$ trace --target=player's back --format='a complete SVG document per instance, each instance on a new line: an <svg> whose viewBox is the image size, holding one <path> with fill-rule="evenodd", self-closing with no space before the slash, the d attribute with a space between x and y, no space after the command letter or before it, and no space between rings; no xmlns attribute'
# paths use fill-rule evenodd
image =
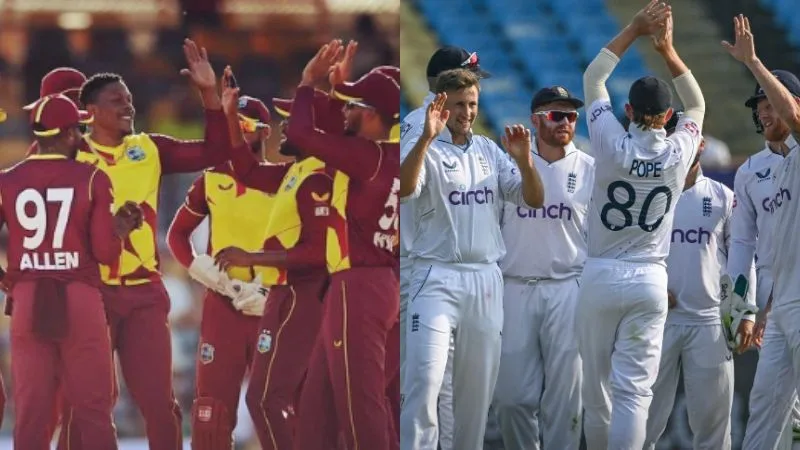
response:
<svg viewBox="0 0 800 450"><path fill-rule="evenodd" d="M347 239L343 253L349 255L349 267L398 267L399 219L399 195L400 183L398 169L400 162L399 144L387 142L377 144L381 147L382 155L377 171L371 179L363 181L354 179L344 182L347 177L340 172L335 172L334 179L332 206L340 213L346 210ZM347 264L338 264L331 268L333 272L346 268Z"/></svg>
<svg viewBox="0 0 800 450"><path fill-rule="evenodd" d="M675 205L683 189L687 172L696 147L692 150L695 140L686 136L668 137L663 129L644 131L632 124L629 132L619 134L603 151L595 151L596 165L595 182L588 224L589 257L664 264L669 251L669 243ZM686 128L687 123L695 124L690 119L682 118L678 128ZM684 130L674 134L690 134Z"/></svg>
<svg viewBox="0 0 800 450"><path fill-rule="evenodd" d="M107 263L118 257L121 247L120 240L115 237L111 220L112 195L110 182L105 174L95 167L54 155L33 155L0 175L0 197L2 201L2 213L9 232L8 255L8 271L11 282L44 276L67 280L80 280L92 284L100 283L98 262Z"/></svg>

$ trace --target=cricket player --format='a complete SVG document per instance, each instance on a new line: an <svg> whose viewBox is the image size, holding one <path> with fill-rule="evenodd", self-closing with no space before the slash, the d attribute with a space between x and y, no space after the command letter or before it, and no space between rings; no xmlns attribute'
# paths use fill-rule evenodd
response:
<svg viewBox="0 0 800 450"><path fill-rule="evenodd" d="M452 448L466 450L482 448L488 411L497 378L503 321L502 302L503 277L496 262L506 253L499 225L503 199L523 207L542 208L544 195L541 179L531 160L530 132L521 125L506 128L504 143L512 159L486 137L473 135L470 129L478 113L479 77L468 69L457 69L441 73L436 86L437 96L427 109L423 130L415 142L402 142L406 151L401 168L401 200L416 199L419 222L411 257L415 259L411 285L412 296L407 312L411 320L406 331L406 368L402 389L404 400L401 416L401 444L404 449L436 449L437 433L436 402L445 372L451 335L455 331L453 382L455 424Z"/></svg>
<svg viewBox="0 0 800 450"><path fill-rule="evenodd" d="M429 91L420 107L408 113L401 123L401 142L415 142L423 130L427 107L435 97L434 91L437 77L444 71L460 68L471 70L482 78L489 78L491 75L480 67L478 55L459 47L445 46L436 51L429 60L426 70ZM410 199L400 204L400 350L401 367L405 359L406 310L409 297L414 294L409 291L410 277L414 264L408 257L411 251L417 221L415 201ZM439 441L441 450L452 450L453 422L452 399L452 365L454 344L452 338L444 378L440 392L438 405Z"/></svg>
<svg viewBox="0 0 800 450"><path fill-rule="evenodd" d="M79 96L81 86L88 78L80 71L70 67L60 67L52 70L43 77L40 83L40 99L50 95L63 94L75 103L80 108L84 106L80 104ZM26 156L37 153L37 143L34 141L29 148ZM23 107L23 110L30 111L35 106L39 99ZM81 124L81 129L85 128L86 124Z"/></svg>
<svg viewBox="0 0 800 450"><path fill-rule="evenodd" d="M790 134L779 148L785 159L777 165L773 181L773 193L765 205L771 215L767 222L770 233L781 233L781 239L770 248L773 285L765 310L768 315L751 397L751 414L755 414L752 429L749 421L744 443L749 448L776 448L786 427L791 424L792 406L796 404L796 392L800 384L800 336L797 323L800 318L797 289L798 257L800 246L794 234L785 232L794 228L798 220L798 209L792 195L800 191L800 165L797 152L800 133L800 100L784 83L790 84L794 81L786 77L782 80L766 68L755 53L753 36L747 16L734 16L735 44L726 41L722 44L734 58L743 63L751 71L777 117L789 127ZM769 390L769 405L753 397ZM756 429L756 424L761 424L762 428ZM756 329L756 337L761 332Z"/></svg>
<svg viewBox="0 0 800 450"><path fill-rule="evenodd" d="M109 178L97 168L74 161L81 138L79 124L83 117L73 102L62 94L41 98L30 111L31 124L38 143L38 152L0 175L0 223L5 223L9 229L8 268L3 280L14 300L10 334L16 417L14 429L14 448L37 450L49 449L52 434L44 431L50 426L59 382L72 408L71 420L82 449L117 449L116 435L112 420L114 381L111 349L100 285L99 263L108 264L117 259L122 251L122 240L141 223L141 212L136 205L124 204L114 217L113 190Z"/></svg>
<svg viewBox="0 0 800 450"><path fill-rule="evenodd" d="M645 441L647 417L659 365L664 327L667 314L667 274L665 261L668 255L675 207L700 143L705 104L698 84L672 45L672 19L670 7L653 0L634 16L631 22L603 48L584 73L584 93L588 107L587 119L596 165L595 182L588 222L588 257L582 274L576 324L584 378L582 393L585 413L584 425L588 449L640 449ZM627 133L615 117L605 84L623 54L637 38L656 34L652 43L666 63L686 112L679 120L674 134L667 138L664 126L672 114L672 91L667 83L655 77L642 77L632 84L625 110L631 123Z"/></svg>
<svg viewBox="0 0 800 450"><path fill-rule="evenodd" d="M346 448L395 449L399 447L387 386L399 368L398 357L386 354L392 339L398 337L399 300L398 234L399 144L390 138L391 130L399 126L399 86L392 77L378 71L371 71L355 82L336 85L332 94L347 101L345 109L345 135L326 133L315 127L314 85L325 78L344 50L340 41L333 41L323 46L307 65L295 95L286 135L304 156L316 157L335 171L330 212L337 221L346 221L344 227L328 230L326 255L331 284L325 293L322 327L312 355L300 403L299 431L295 439L295 449L310 450L329 448L341 430Z"/></svg>
<svg viewBox="0 0 800 450"><path fill-rule="evenodd" d="M192 411L192 448L196 450L231 449L241 388L247 370L251 368L256 348L259 321L263 312L267 297L257 291L278 281L278 271L270 267L233 267L222 273L212 258L225 248L233 246L251 251L262 248L265 227L264 215L272 210L272 197L263 192L245 187L236 177L229 161L204 172L193 184L182 207L178 211L167 234L167 242L176 260L189 270L189 274L207 288L204 301L196 370L196 394ZM247 147L257 160L262 160L265 146L270 133L270 114L264 103L255 98L243 96L238 100L237 118ZM208 254L198 255L191 246L191 233L207 216L210 221ZM235 290L232 280L239 280L240 293ZM241 289L246 285L254 285L251 290Z"/></svg>
<svg viewBox="0 0 800 450"><path fill-rule="evenodd" d="M133 125L135 113L130 92L120 76L113 74L95 74L81 88L80 99L94 118L91 129L77 156L78 161L97 166L108 175L115 189L115 206L131 201L140 205L144 214L144 226L130 234L125 240L122 255L110 264L101 264L100 271L104 283L103 296L107 307L112 340L131 396L144 417L147 437L151 450L176 450L182 443L181 413L172 389L172 364L170 334L167 318L170 302L160 275L156 241L158 200L161 175L196 172L227 161L230 152L227 125L216 89L215 75L204 49L198 49L192 40L186 40L183 46L189 67L180 72L190 78L200 92L206 112L206 139L202 141L179 141L167 136L135 132ZM70 422L67 418L66 432L70 433Z"/></svg>
<svg viewBox="0 0 800 450"><path fill-rule="evenodd" d="M543 208L530 209L508 202L504 204L501 227L507 253L500 263L504 279L503 307L504 311L502 348L499 373L494 395L494 404L505 448L509 450L540 449L539 421L543 422L543 448L578 449L582 430L581 379L581 364L576 333L572 332L575 320L579 287L578 279L586 258L586 221L594 180L594 159L576 148L572 142L582 102L560 85L540 89L531 100L531 122L536 131L533 161L545 187L545 199ZM535 254L547 255L542 258L530 258ZM543 239L530 239L540 235Z"/></svg>
<svg viewBox="0 0 800 450"><path fill-rule="evenodd" d="M283 140L279 152L296 158L282 177L272 201L272 209L267 216L266 229L262 234L262 247L250 250L230 247L222 250L215 258L221 267L263 265L277 268L280 275L270 291L266 310L260 321L257 351L246 399L262 448L272 450L293 449L296 434L310 431L293 429L299 395L321 324L323 309L323 297L329 283L325 254L328 230L343 227L331 212L333 179L320 160L302 155L290 140ZM342 134L344 130L341 111L329 111L329 96L316 90L314 100L318 128L334 134ZM293 100L273 99L274 109L284 118L283 127L290 116ZM235 98L236 94L227 88L223 98Z"/></svg>
<svg viewBox="0 0 800 450"><path fill-rule="evenodd" d="M768 222L771 218L769 205L774 193L773 180L787 150L785 142L791 132L787 124L775 112L761 87L757 83L754 94L744 104L752 110L757 132L763 134L766 140L764 149L750 157L737 171L734 183L736 202L731 224L731 250L729 256L729 266L732 279L744 271L744 260L755 255L757 275L754 288L752 279L750 289L757 292L756 299L760 310L764 310L772 289L771 252L775 241ZM768 433L780 419L773 417L774 408L768 394L773 391L775 380L764 377L755 379L751 391L750 411L745 441L749 444L760 442L762 433ZM800 80L788 71L776 70L772 74L796 97L800 96ZM797 423L798 405L795 401L792 421L786 426L781 439L785 447L791 447L792 424ZM764 329L760 328L758 345L763 346L761 339L768 341L775 338L775 328L770 327L770 334L762 336ZM761 354L759 364L769 355Z"/></svg>
<svg viewBox="0 0 800 450"><path fill-rule="evenodd" d="M733 402L734 368L732 357L720 319L720 276L726 273L730 247L734 193L723 184L702 175L700 164L701 145L687 175L682 193L676 203L669 255L667 261L669 310L664 331L663 345L657 379L653 387L653 397L648 418L645 448L653 450L665 429L673 407L681 369L683 374L690 429L693 434L693 448L714 449L731 449L731 411ZM741 321L737 330L741 340L736 352L741 353L751 345L752 331L755 316L751 314ZM674 130L680 113L675 113L666 127L669 136ZM755 289L749 289L745 299L755 307ZM744 274L755 277L755 268L752 259Z"/></svg>

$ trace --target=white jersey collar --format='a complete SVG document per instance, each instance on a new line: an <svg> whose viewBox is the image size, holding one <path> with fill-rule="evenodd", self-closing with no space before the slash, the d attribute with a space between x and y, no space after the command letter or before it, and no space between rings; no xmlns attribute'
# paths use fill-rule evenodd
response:
<svg viewBox="0 0 800 450"><path fill-rule="evenodd" d="M642 130L635 124L631 122L628 133L631 137L632 141L643 148L652 149L663 147L665 145L666 137L666 132L663 128L657 129Z"/></svg>

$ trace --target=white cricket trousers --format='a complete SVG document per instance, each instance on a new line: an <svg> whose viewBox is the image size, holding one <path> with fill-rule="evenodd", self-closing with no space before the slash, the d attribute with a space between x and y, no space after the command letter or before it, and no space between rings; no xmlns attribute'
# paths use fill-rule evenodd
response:
<svg viewBox="0 0 800 450"><path fill-rule="evenodd" d="M749 402L749 415L743 444L745 449L760 445L772 445L767 443L778 442L778 444L766 448L780 450L790 450L792 446L792 422L800 422L800 410L796 393L792 393L792 419L784 424L781 418L776 415L782 414L779 409L775 408L774 392L778 384L793 385L789 372L780 375L775 371L776 364L782 364L778 360L784 357L784 348L777 328L772 326L768 322L759 356L756 374L751 390ZM756 286L757 292L756 298L759 308L765 307L773 286L773 279L771 270L762 267L758 269ZM777 426L783 424L781 431L776 431ZM769 319L775 317L770 315Z"/></svg>
<svg viewBox="0 0 800 450"><path fill-rule="evenodd" d="M588 450L604 449L615 450L641 450L644 444L648 411L652 398L652 387L656 380L660 361L663 334L667 311L667 272L664 266L651 263L638 263L596 258L588 258L581 277L576 326L579 337L579 347L583 365L583 379L582 398L584 405L584 430Z"/></svg>
<svg viewBox="0 0 800 450"><path fill-rule="evenodd" d="M578 275L562 280L505 278L503 337L499 374L494 396L494 407L506 450L536 450L540 448L539 422L541 422L543 447L547 449L575 450L579 449L582 426L581 381L581 363L578 347L578 337L574 327L579 292Z"/></svg>
<svg viewBox="0 0 800 450"><path fill-rule="evenodd" d="M407 307L406 354L406 367L402 384L403 403L401 413L401 450L436 450L438 437L437 416L437 401L447 365L451 336L454 335L453 367L453 413L454 419L453 448L459 450L482 450L488 412L497 377L500 357L503 316L502 304L503 282L499 267L495 264L448 264L417 259L414 264L410 287L412 294Z"/></svg>
<svg viewBox="0 0 800 450"><path fill-rule="evenodd" d="M440 390L438 406L439 446L441 450L453 450L452 441L453 429L452 394L452 365L453 343L451 338L448 361L443 382ZM403 373L405 362L406 310L409 298L415 294L410 288L413 269L413 260L406 257L400 257L400 344L401 386L403 381Z"/></svg>
<svg viewBox="0 0 800 450"><path fill-rule="evenodd" d="M732 355L727 346L721 324L710 325L691 325L669 324L665 326L662 353L657 379L653 387L653 398L649 411L645 449L653 450L666 427L673 408L680 375L682 368L690 429L693 433L693 449L729 450L731 446L731 415L734 387L734 369Z"/></svg>

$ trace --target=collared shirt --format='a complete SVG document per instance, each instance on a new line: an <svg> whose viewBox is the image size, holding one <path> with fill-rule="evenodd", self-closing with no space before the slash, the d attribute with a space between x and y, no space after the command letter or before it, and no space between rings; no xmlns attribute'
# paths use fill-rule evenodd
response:
<svg viewBox="0 0 800 450"><path fill-rule="evenodd" d="M731 227L731 217L733 209L733 192L725 186L700 174L694 185L682 193L676 205L671 237L670 251L667 260L668 288L676 296L677 304L675 308L669 311L668 323L686 325L719 325L720 315L720 277L727 269L728 254L730 245ZM755 305L755 289L749 289L745 301ZM751 260L746 272L750 276L755 276L755 270Z"/></svg>
<svg viewBox="0 0 800 450"><path fill-rule="evenodd" d="M414 193L400 200L415 199L417 223L416 236L410 257L423 258L452 263L495 263L506 253L500 229L500 219L503 201L508 201L526 207L523 197L521 176L515 164L493 141L484 136L470 135L466 146L454 145L450 131L446 127L429 146ZM401 158L405 158L417 142L417 138L401 139Z"/></svg>
<svg viewBox="0 0 800 450"><path fill-rule="evenodd" d="M586 222L594 181L594 158L580 151L571 142L565 149L565 157L551 163L542 158L534 149L533 161L543 183L545 194L543 207L533 209L508 202L504 203L501 227L507 253L500 263L504 275L514 277L563 279L580 274L587 256Z"/></svg>

